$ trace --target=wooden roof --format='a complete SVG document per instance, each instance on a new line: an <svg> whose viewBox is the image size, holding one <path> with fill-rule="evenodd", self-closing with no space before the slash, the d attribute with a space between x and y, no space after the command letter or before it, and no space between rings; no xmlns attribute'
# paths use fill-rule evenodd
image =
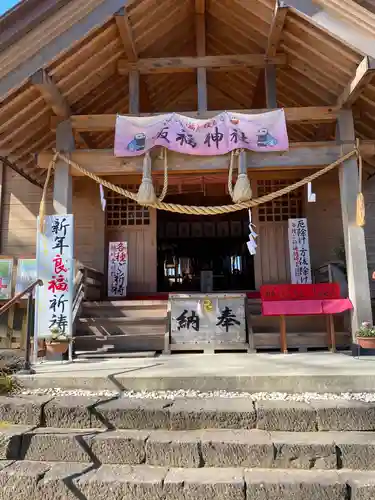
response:
<svg viewBox="0 0 375 500"><path fill-rule="evenodd" d="M7 156L31 181L42 184L45 173L35 165L35 153L55 146L55 133L51 124L54 115L128 113L128 75L120 74L119 65L141 59L196 55L195 22L195 0L129 0L125 13L110 17L84 37L44 65L45 72L23 81L0 99L0 156ZM206 55L264 54L269 50L286 55L288 64L277 67L277 107L333 106L353 79L365 54L355 51L293 9L287 9L275 27L275 0L206 0L205 16L206 36ZM75 18L79 18L78 11L104 2L99 0L87 0L84 7L75 0L26 0L0 20L0 82L58 34ZM239 68L227 70L207 69L208 110L264 108L264 93L262 80L263 68ZM140 112L188 111L197 110L196 71L156 73L141 74L140 97ZM356 133L362 139L375 139L375 80L370 78L354 104ZM293 124L289 126L290 141L328 140L334 136L334 124ZM113 148L113 132L81 133L76 137L78 148ZM46 78L54 100L42 90L41 79ZM278 45L270 49L270 35ZM14 29L16 18L21 23L18 30Z"/></svg>

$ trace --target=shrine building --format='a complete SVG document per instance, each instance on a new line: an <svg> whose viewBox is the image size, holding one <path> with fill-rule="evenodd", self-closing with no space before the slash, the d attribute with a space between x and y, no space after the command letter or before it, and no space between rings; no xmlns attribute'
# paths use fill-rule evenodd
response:
<svg viewBox="0 0 375 500"><path fill-rule="evenodd" d="M372 301L375 296L375 209L375 3L371 0L160 0L23 0L0 18L0 115L1 259L17 268L19 259L37 259L38 215L73 215L74 290L70 330L76 332L76 349L167 350L166 329L175 333L182 351L201 345L234 349L227 329L244 321L242 342L252 351L333 348L356 347L356 332L364 321L372 322ZM336 283L336 296L309 298L346 300L349 305L317 313L308 309L268 314L262 305L261 286ZM2 318L1 348L22 342L22 306ZM204 339L203 310L208 314L216 307L220 335ZM1 278L14 292L14 274ZM179 300L176 314L168 304L171 296ZM192 342L178 336L186 328ZM227 298L242 301L239 310Z"/></svg>

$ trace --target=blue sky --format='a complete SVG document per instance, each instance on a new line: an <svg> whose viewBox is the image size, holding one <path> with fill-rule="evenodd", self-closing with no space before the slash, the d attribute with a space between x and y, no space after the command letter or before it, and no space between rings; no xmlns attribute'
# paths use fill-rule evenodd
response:
<svg viewBox="0 0 375 500"><path fill-rule="evenodd" d="M15 5L20 1L18 0L0 0L0 15L1 15L9 9Z"/></svg>

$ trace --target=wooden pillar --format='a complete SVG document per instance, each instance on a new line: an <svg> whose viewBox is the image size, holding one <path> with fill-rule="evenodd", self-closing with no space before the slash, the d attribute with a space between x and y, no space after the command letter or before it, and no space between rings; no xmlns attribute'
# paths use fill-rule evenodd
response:
<svg viewBox="0 0 375 500"><path fill-rule="evenodd" d="M129 76L129 114L140 114L140 75L138 71L130 71Z"/></svg>
<svg viewBox="0 0 375 500"><path fill-rule="evenodd" d="M4 205L5 185L6 167L5 163L0 161L0 254L2 253L3 249L3 234L4 214Z"/></svg>
<svg viewBox="0 0 375 500"><path fill-rule="evenodd" d="M369 280L365 240L364 229L356 225L356 201L358 190L358 163L356 158L352 157L341 166L339 172L340 194L347 269L349 295L354 307L351 317L351 327L353 344L356 343L356 333L363 321L372 321L372 315ZM351 110L342 110L339 116L337 126L337 139L341 141L346 141L349 143L342 146L343 154L349 152L355 146L355 134L353 116Z"/></svg>
<svg viewBox="0 0 375 500"><path fill-rule="evenodd" d="M207 82L207 72L206 68L197 68L197 79L198 101L198 112L203 113L208 110ZM205 17L204 13L197 13L195 17L196 21L196 47L198 56L206 56L206 45L205 22Z"/></svg>
<svg viewBox="0 0 375 500"><path fill-rule="evenodd" d="M69 165L64 160L58 160L56 164L54 178L53 207L56 214L67 214L72 213L72 178ZM69 119L58 124L56 131L56 149L69 155L75 148L75 141L72 126Z"/></svg>
<svg viewBox="0 0 375 500"><path fill-rule="evenodd" d="M277 109L277 103L276 80L276 67L273 65L267 65L265 69L265 83L266 103L266 107L272 109Z"/></svg>

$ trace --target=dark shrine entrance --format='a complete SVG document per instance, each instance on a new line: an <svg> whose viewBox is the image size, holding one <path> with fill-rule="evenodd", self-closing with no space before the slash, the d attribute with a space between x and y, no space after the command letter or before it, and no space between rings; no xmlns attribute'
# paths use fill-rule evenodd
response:
<svg viewBox="0 0 375 500"><path fill-rule="evenodd" d="M255 290L254 261L247 248L249 229L248 211L244 210L225 215L207 216L197 216L178 214L159 210L157 215L158 275L158 292L198 292ZM224 205L233 203L227 192L227 181L215 175L202 177L193 177L187 176L169 186L168 195L164 201L186 205Z"/></svg>

